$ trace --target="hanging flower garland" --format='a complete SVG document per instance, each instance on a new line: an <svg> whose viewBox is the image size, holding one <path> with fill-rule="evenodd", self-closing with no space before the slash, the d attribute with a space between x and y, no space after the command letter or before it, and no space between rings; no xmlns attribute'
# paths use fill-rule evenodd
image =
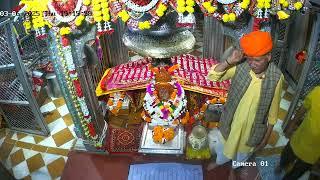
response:
<svg viewBox="0 0 320 180"><path fill-rule="evenodd" d="M88 108L86 104L78 77L73 60L71 49L71 47L68 39L64 36L60 36L56 33L56 41L58 45L58 55L60 58L61 63L63 66L66 79L67 83L67 87L72 96L78 115L80 119L80 122L87 138L92 140L97 143L97 147L102 145L96 141L98 137L98 136L95 131ZM61 42L62 46L60 44Z"/></svg>
<svg viewBox="0 0 320 180"><path fill-rule="evenodd" d="M221 104L225 104L226 100L224 97L215 98L217 97L213 98L209 100L210 99L206 100L206 101L202 106L198 112L194 114L195 119L199 120L203 120L204 114L210 104L215 104L219 103Z"/></svg>
<svg viewBox="0 0 320 180"><path fill-rule="evenodd" d="M101 35L107 33L107 34L111 34L115 31L114 30L111 26L111 21L110 23L111 18L109 10L109 5L108 1L102 0L92 0L92 5L93 17L95 22L97 26L97 31L98 35Z"/></svg>
<svg viewBox="0 0 320 180"><path fill-rule="evenodd" d="M38 39L43 39L47 37L46 30L46 26L49 26L50 29L51 25L45 20L43 12L47 10L47 8L45 4L34 1L29 2L27 1L22 1L19 3L22 3L26 5L26 9L25 10L26 12L24 22L23 24L25 28L27 31L28 32L33 29L35 30L35 34Z"/></svg>
<svg viewBox="0 0 320 180"><path fill-rule="evenodd" d="M250 0L244 0L240 3L238 2L225 5L223 5L223 6L225 13L221 13L217 12L218 8L218 4L216 0L212 2L210 1L206 1L196 0L197 3L200 7L203 12L208 16L212 16L218 20L222 20L224 22L233 22L243 13L245 9L247 9L250 3Z"/></svg>
<svg viewBox="0 0 320 180"><path fill-rule="evenodd" d="M141 6L137 5L131 6L134 2L127 3L129 1L124 2L128 4L127 5L126 7L124 4L117 1L112 2L112 6L111 7L115 14L125 23L130 27L134 29L141 29L139 30L149 29L158 22L159 19L163 16L167 9L168 5L168 0L162 0L157 4L156 8L150 8L154 5L153 4L145 6ZM130 16L127 9L137 9L137 7L140 12L146 11L144 13L148 12L151 16L151 19L144 21L141 22L135 19ZM154 2L156 1L150 1L152 2L150 3Z"/></svg>
<svg viewBox="0 0 320 180"><path fill-rule="evenodd" d="M194 12L195 1L193 0L178 0L174 3L171 3L171 4L176 10L178 14L178 18L177 27L192 27L195 23L195 18L193 14ZM188 12L188 15L186 16L182 15L186 12Z"/></svg>
<svg viewBox="0 0 320 180"><path fill-rule="evenodd" d="M108 108L112 114L117 115L118 115L119 112L122 107L123 102L126 94L125 92L120 92L116 93L110 94L109 98L107 102Z"/></svg>

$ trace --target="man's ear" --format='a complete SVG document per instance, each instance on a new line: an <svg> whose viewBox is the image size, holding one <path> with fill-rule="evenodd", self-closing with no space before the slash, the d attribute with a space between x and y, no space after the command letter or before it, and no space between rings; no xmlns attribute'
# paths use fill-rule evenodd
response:
<svg viewBox="0 0 320 180"><path fill-rule="evenodd" d="M269 63L271 60L271 52L269 52L266 56L266 57Z"/></svg>

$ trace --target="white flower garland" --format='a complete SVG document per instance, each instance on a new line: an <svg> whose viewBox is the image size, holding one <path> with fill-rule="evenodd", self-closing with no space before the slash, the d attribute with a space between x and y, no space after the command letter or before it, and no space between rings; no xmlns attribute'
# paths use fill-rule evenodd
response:
<svg viewBox="0 0 320 180"><path fill-rule="evenodd" d="M152 1L148 4L144 6L140 6L136 4L130 0L122 0L123 3L129 8L137 12L146 12L153 8L158 2L158 0L150 0Z"/></svg>
<svg viewBox="0 0 320 180"><path fill-rule="evenodd" d="M168 125L171 126L175 126L178 124L173 124L173 121L179 118L186 110L187 102L183 88L181 86L181 95L179 96L177 95L174 100L169 100L165 102L162 102L163 106L170 106L171 104L178 103L178 104L171 114L167 119L163 118L164 114L161 110L161 108L155 105L156 100L155 96L152 96L147 92L144 98L145 103L144 104L144 108L145 110L151 118L152 119L151 124L152 125L160 125L164 126ZM178 82L174 81L173 81L169 83L176 88L177 88L176 83ZM151 83L152 88L154 89L155 81L154 83L154 79Z"/></svg>
<svg viewBox="0 0 320 180"><path fill-rule="evenodd" d="M63 22L68 23L75 19L78 16L71 14L73 15L67 16L65 17L60 15L55 9L52 5L50 0L47 5L48 5L48 9L51 10L49 11L55 14L55 18L60 22ZM82 0L78 0L76 6L74 10L74 12L80 12L80 10L82 6Z"/></svg>

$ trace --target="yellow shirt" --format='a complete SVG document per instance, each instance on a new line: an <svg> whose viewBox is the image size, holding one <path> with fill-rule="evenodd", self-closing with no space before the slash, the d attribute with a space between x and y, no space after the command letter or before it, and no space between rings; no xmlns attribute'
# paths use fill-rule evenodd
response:
<svg viewBox="0 0 320 180"><path fill-rule="evenodd" d="M232 160L234 158L237 152L244 153L248 153L253 151L253 147L247 146L246 143L250 136L251 129L253 125L258 107L259 103L261 87L263 79L257 78L253 71L250 71L250 73L252 80L247 90L240 101L235 113L233 119L231 126L231 130L228 139L224 143L224 155ZM281 77L277 85L269 112L268 117L268 123L272 125L276 124L280 104L282 87L284 78L282 74ZM225 80L230 79L234 76L236 70L236 66L233 67L223 72L217 72L213 69L217 66L213 66L209 72L208 79L214 81L221 81Z"/></svg>
<svg viewBox="0 0 320 180"><path fill-rule="evenodd" d="M320 86L317 86L307 95L304 101L304 106L307 110L306 116L300 126L292 136L290 142L291 142L291 146L295 154L302 160L308 163L313 164L320 158Z"/></svg>

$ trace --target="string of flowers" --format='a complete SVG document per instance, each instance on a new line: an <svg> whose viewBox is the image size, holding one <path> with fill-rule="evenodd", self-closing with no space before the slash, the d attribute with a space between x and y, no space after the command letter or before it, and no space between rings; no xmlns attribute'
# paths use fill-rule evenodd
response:
<svg viewBox="0 0 320 180"><path fill-rule="evenodd" d="M56 33L56 40L58 47L58 56L60 57L60 61L63 66L64 72L66 79L67 83L67 87L72 96L73 102L75 105L78 115L79 116L81 125L84 131L85 137L95 142L97 147L100 147L102 144L97 141L98 137L98 136L95 131L88 108L85 101L78 77L73 61L70 43L68 39L64 36L60 36Z"/></svg>
<svg viewBox="0 0 320 180"><path fill-rule="evenodd" d="M38 39L43 39L47 37L46 30L45 26L48 25L50 28L51 26L45 19L44 21L44 16L43 12L47 10L47 7L43 4L35 2L30 3L26 8L25 11L28 13L26 14L25 15L25 20L23 24L25 28L27 31L28 33L32 28L35 30L35 34Z"/></svg>
<svg viewBox="0 0 320 180"><path fill-rule="evenodd" d="M147 92L145 98L144 108L146 112L145 114L148 114L151 118L153 123L155 124L172 125L172 121L179 118L185 111L187 109L185 109L187 102L185 96L184 90L183 89L179 83L175 81L171 82L171 84L175 87L174 91L171 95L169 100L166 102L160 101L158 96L157 93L158 93L155 89L155 82L153 79L152 82L147 86L146 90ZM148 121L148 118L145 118L146 121Z"/></svg>
<svg viewBox="0 0 320 180"><path fill-rule="evenodd" d="M109 98L107 102L108 108L112 114L113 113L114 115L118 115L119 112L122 107L123 102L126 94L125 92L120 92L118 93L114 93L110 94Z"/></svg>
<svg viewBox="0 0 320 180"><path fill-rule="evenodd" d="M218 20L222 20L224 22L234 22L244 11L249 6L250 0L243 0L241 3L237 2L233 4L225 5L224 6L225 13L221 13L217 12L218 7L218 3L216 1L210 2L211 1L206 1L204 2L200 0L196 0L197 4L199 5L201 10L208 16L212 16Z"/></svg>
<svg viewBox="0 0 320 180"><path fill-rule="evenodd" d="M110 18L111 20L111 18L109 10L109 5L108 1L98 0L92 0L92 8L94 21L96 22L97 28L97 33L100 35L107 33L107 34L111 34L115 31L114 30L111 26Z"/></svg>
<svg viewBox="0 0 320 180"><path fill-rule="evenodd" d="M195 1L193 0L177 0L175 6L176 10L178 13L178 21L177 26L180 27L190 27L194 25L195 21L193 14L194 12ZM184 13L186 13L184 12L188 12L188 14L185 18L183 14Z"/></svg>
<svg viewBox="0 0 320 180"><path fill-rule="evenodd" d="M214 104L218 103L225 104L226 99L223 97L215 98L217 97L213 98L209 100L210 99L206 100L206 101L202 106L198 112L194 114L195 119L200 120L202 120L204 116L204 114L210 104Z"/></svg>
<svg viewBox="0 0 320 180"><path fill-rule="evenodd" d="M112 2L112 7L115 9L113 9L119 18L130 27L134 29L141 29L139 30L149 29L158 22L159 18L163 16L167 9L168 4L168 0L161 0L161 2L157 5L155 10L150 10L149 13L151 15L151 19L147 20L141 22L130 17L129 13L128 12L122 4L118 1L116 1ZM130 5L128 8L130 9Z"/></svg>

